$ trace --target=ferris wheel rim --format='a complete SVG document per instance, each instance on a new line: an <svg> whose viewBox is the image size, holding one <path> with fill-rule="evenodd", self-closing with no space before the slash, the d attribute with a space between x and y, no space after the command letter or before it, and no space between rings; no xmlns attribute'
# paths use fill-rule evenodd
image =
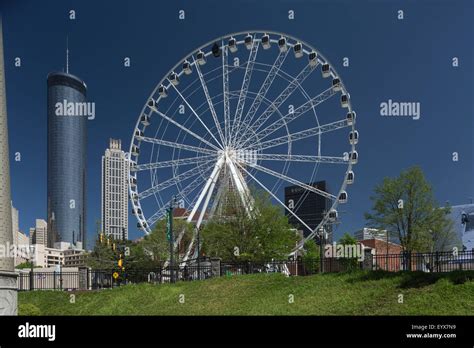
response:
<svg viewBox="0 0 474 348"><path fill-rule="evenodd" d="M187 58L192 57L194 58L193 54L198 51L213 44L215 42L222 41L221 49L226 47L223 40L235 36L243 35L248 33L257 34L263 34L280 35L299 42L305 46L311 48L318 53L318 60L321 58L324 62L330 65L331 72L331 76L339 78L342 91L347 93L347 90L341 77L335 70L333 66L327 58L311 45L304 41L291 35L284 33L275 31L263 30L250 30L225 35L210 41L204 44L192 51L181 60L171 69L168 72L156 86L147 100L153 97L162 83L168 79L169 75L179 67ZM344 178L337 197L346 189L347 184L347 180ZM140 113L140 115L134 129L137 129L140 123L140 119L147 107L146 103ZM130 155L132 153L132 149L136 141L135 133L133 133L129 151ZM352 168L352 161L349 159L345 176L345 178ZM133 208L137 208L132 197L133 192L129 181L129 192L131 196ZM315 229L304 241L313 238L318 229ZM335 209L339 202L335 199L330 209ZM348 104L348 112L353 112L350 98ZM355 144L351 144L351 153L355 152ZM353 132L355 130L355 119L351 126ZM324 222L327 222L327 213L326 215L320 225ZM304 53L308 54L310 52L303 48ZM292 47L292 44L288 43L288 46ZM196 61L192 62L197 66ZM272 40L272 42L276 42L278 40ZM129 177L132 177L131 173L129 173ZM140 203L137 207L141 208ZM179 74L183 74L182 70ZM148 234L150 231L148 228Z"/></svg>

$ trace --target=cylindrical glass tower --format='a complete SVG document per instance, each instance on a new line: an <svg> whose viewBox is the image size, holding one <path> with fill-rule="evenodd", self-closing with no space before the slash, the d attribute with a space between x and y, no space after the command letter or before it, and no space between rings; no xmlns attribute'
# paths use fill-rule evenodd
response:
<svg viewBox="0 0 474 348"><path fill-rule="evenodd" d="M47 193L48 237L48 246L53 247L55 242L64 242L75 243L79 241L85 247L86 205L86 161L87 139L87 115L82 115L77 112L86 101L86 94L87 88L84 82L77 77L67 73L50 73L47 78L48 98L47 108L48 114L47 136L48 141Z"/></svg>

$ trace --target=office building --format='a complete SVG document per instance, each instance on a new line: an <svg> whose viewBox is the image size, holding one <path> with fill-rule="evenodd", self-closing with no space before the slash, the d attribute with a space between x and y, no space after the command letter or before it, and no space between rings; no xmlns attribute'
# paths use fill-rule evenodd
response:
<svg viewBox="0 0 474 348"><path fill-rule="evenodd" d="M29 242L31 245L36 244L47 246L48 236L48 228L47 223L45 220L41 219L36 219L36 223L35 227L30 228L29 235Z"/></svg>
<svg viewBox="0 0 474 348"><path fill-rule="evenodd" d="M354 233L354 236L358 241L375 239L382 240L386 241L387 237L387 233L386 230L381 230L373 228L362 228Z"/></svg>
<svg viewBox="0 0 474 348"><path fill-rule="evenodd" d="M79 240L85 246L86 230L86 167L87 117L77 112L78 107L86 103L86 93L87 89L85 83L77 77L68 73L49 73L47 80L48 97L47 104L47 141L48 145L47 152L47 209L48 239L47 246L53 247L55 242L66 242L74 244ZM67 112L61 109L61 105L67 105Z"/></svg>
<svg viewBox="0 0 474 348"><path fill-rule="evenodd" d="M121 140L110 139L110 144L102 158L102 188L101 193L102 215L102 230L106 235L118 240L121 239L128 239L128 160L126 154L121 148Z"/></svg>
<svg viewBox="0 0 474 348"><path fill-rule="evenodd" d="M307 225L312 229L310 230L307 228L292 214L285 210L286 215L290 224L299 231L303 231L305 237L313 231L321 222L328 208L328 200L323 196L314 192L309 191L299 186L293 186L285 187L285 204L290 209ZM322 191L327 192L326 181L320 181L307 184ZM328 232L328 239L326 242L330 243L332 239L331 226L326 226L326 232Z"/></svg>

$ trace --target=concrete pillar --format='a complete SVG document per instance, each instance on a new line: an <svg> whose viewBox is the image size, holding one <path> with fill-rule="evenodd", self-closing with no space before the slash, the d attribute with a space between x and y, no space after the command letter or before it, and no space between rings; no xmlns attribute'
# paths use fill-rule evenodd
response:
<svg viewBox="0 0 474 348"><path fill-rule="evenodd" d="M0 17L0 315L17 315L17 286L16 275L14 271L14 258L9 255L11 245L13 244L11 203L10 180L9 154L6 98L5 77L3 47L3 39L2 22Z"/></svg>

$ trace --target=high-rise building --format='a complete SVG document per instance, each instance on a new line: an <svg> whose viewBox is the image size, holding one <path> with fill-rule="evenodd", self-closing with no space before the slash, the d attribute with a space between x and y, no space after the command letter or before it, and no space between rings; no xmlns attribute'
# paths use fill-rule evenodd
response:
<svg viewBox="0 0 474 348"><path fill-rule="evenodd" d="M6 246L13 243L11 201L10 173L9 158L8 132L7 115L5 76L3 48L3 39L2 22L0 17L0 243L6 250ZM0 315L17 315L17 288L16 273L14 273L14 258L9 255L0 255Z"/></svg>
<svg viewBox="0 0 474 348"><path fill-rule="evenodd" d="M30 228L29 233L29 241L31 245L36 244L40 244L46 246L47 246L48 238L48 228L47 223L45 220L41 219L36 219L36 223L35 227Z"/></svg>
<svg viewBox="0 0 474 348"><path fill-rule="evenodd" d="M77 112L86 104L86 94L87 88L84 82L73 74L59 72L49 74L47 79L48 97L47 109L48 115L47 137L48 141L47 191L48 247L53 247L55 242L67 242L73 244L79 241L85 246L86 232L86 165L87 117Z"/></svg>
<svg viewBox="0 0 474 348"><path fill-rule="evenodd" d="M311 233L321 222L328 208L328 200L323 196L317 193L305 189L297 185L285 187L285 203L289 209L291 209L311 230L307 228L292 214L285 210L285 213L288 218L289 223L295 228L303 232L305 237ZM306 184L322 191L327 192L326 181L320 181ZM332 238L331 226L327 226L325 231L329 234L327 238L326 242L330 242Z"/></svg>
<svg viewBox="0 0 474 348"><path fill-rule="evenodd" d="M128 194L127 190L128 186L128 160L126 154L121 148L121 140L110 139L110 145L102 157L102 188L101 192L102 214L102 230L106 236L110 236L116 239L128 239Z"/></svg>
<svg viewBox="0 0 474 348"><path fill-rule="evenodd" d="M379 240L386 240L387 238L387 231L374 228L368 228L364 227L354 233L354 237L359 241L364 240L378 239Z"/></svg>

